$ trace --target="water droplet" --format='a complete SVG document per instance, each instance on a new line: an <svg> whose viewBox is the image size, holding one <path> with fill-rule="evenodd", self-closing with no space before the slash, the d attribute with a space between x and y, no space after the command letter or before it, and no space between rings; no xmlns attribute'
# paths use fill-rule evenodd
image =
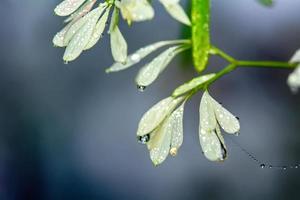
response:
<svg viewBox="0 0 300 200"><path fill-rule="evenodd" d="M236 119L239 120L240 120L240 118L236 116Z"/></svg>
<svg viewBox="0 0 300 200"><path fill-rule="evenodd" d="M261 165L260 163L260 168L262 168L262 169L266 167L266 165L262 163Z"/></svg>
<svg viewBox="0 0 300 200"><path fill-rule="evenodd" d="M68 61L64 61L64 64L68 64Z"/></svg>
<svg viewBox="0 0 300 200"><path fill-rule="evenodd" d="M287 167L286 166L282 166L283 171L284 170L287 170Z"/></svg>
<svg viewBox="0 0 300 200"><path fill-rule="evenodd" d="M295 169L299 168L299 165L297 163L294 167Z"/></svg>
<svg viewBox="0 0 300 200"><path fill-rule="evenodd" d="M177 148L173 148L175 147L171 148L169 152L171 156L176 156L177 154Z"/></svg>
<svg viewBox="0 0 300 200"><path fill-rule="evenodd" d="M269 168L272 169L274 167L271 165L269 165Z"/></svg>
<svg viewBox="0 0 300 200"><path fill-rule="evenodd" d="M146 86L138 85L137 84L137 89L141 92L143 92L146 88Z"/></svg>
<svg viewBox="0 0 300 200"><path fill-rule="evenodd" d="M150 140L150 136L148 133L147 135L141 136L139 136L137 137L138 141L139 142L143 144L145 144Z"/></svg>

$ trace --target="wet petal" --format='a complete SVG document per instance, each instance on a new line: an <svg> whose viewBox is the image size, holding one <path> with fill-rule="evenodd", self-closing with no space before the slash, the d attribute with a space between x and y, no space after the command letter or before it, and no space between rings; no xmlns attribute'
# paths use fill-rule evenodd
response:
<svg viewBox="0 0 300 200"><path fill-rule="evenodd" d="M54 46L60 47L64 47L67 45L64 43L64 39L67 32L71 26L71 24L69 24L66 26L59 32L54 36L53 41Z"/></svg>
<svg viewBox="0 0 300 200"><path fill-rule="evenodd" d="M290 63L299 63L300 61L300 50L297 50L293 56L290 60Z"/></svg>
<svg viewBox="0 0 300 200"><path fill-rule="evenodd" d="M66 49L63 59L66 61L70 61L74 60L79 56L86 46L93 32L95 26L104 8L98 7L85 16L87 19L86 23L77 31L71 40Z"/></svg>
<svg viewBox="0 0 300 200"><path fill-rule="evenodd" d="M150 154L150 157L154 165L156 166L162 163L167 157L169 153L171 140L171 133L168 129L168 125L169 124L165 123L158 128L150 139L150 140L147 144Z"/></svg>
<svg viewBox="0 0 300 200"><path fill-rule="evenodd" d="M117 25L110 33L111 49L114 60L118 62L125 63L127 58L127 43L119 29Z"/></svg>
<svg viewBox="0 0 300 200"><path fill-rule="evenodd" d="M71 14L77 10L86 0L66 0L62 1L59 5L57 5L54 11L57 15L62 16L67 16Z"/></svg>
<svg viewBox="0 0 300 200"><path fill-rule="evenodd" d="M208 160L213 161L223 161L226 157L227 152L226 149L225 144L222 142L224 141L223 138L221 139L218 137L220 136L222 137L220 133L219 136L216 131L217 130L209 131L205 130L201 128L200 127L199 134L200 143L203 153Z"/></svg>
<svg viewBox="0 0 300 200"><path fill-rule="evenodd" d="M287 82L289 86L290 87L292 92L296 93L300 87L300 66L298 66L289 76Z"/></svg>
<svg viewBox="0 0 300 200"><path fill-rule="evenodd" d="M64 40L64 45L68 45L71 40L74 36L83 26L87 21L92 20L90 19L94 17L95 12L100 12L97 14L100 14L101 16L102 12L106 9L105 5L107 4L101 4L101 6L100 6L89 13L83 17L79 19L73 24L72 25L69 29L65 35Z"/></svg>
<svg viewBox="0 0 300 200"><path fill-rule="evenodd" d="M63 21L66 23L71 22L69 21L77 20L88 13L93 7L96 2L96 0L88 0L87 2L82 5L79 9L66 19Z"/></svg>
<svg viewBox="0 0 300 200"><path fill-rule="evenodd" d="M139 123L137 132L137 136L142 136L150 133L161 124L164 119L176 108L179 103L183 101L184 97L180 97L175 99L173 97L169 97L160 101L144 114Z"/></svg>
<svg viewBox="0 0 300 200"><path fill-rule="evenodd" d="M127 57L125 63L121 63L117 62L112 65L111 67L106 70L107 73L114 72L116 72L127 69L128 68L139 62L144 58L153 52L162 47L168 45L176 44L181 43L186 43L190 41L188 40L171 40L169 41L162 41L151 44L139 49L135 52Z"/></svg>
<svg viewBox="0 0 300 200"><path fill-rule="evenodd" d="M205 75L202 76L198 77L197 77L186 83L182 85L175 89L172 95L172 96L176 97L184 94L200 86L215 76L215 74L209 74Z"/></svg>
<svg viewBox="0 0 300 200"><path fill-rule="evenodd" d="M206 90L203 94L200 104L199 112L200 118L200 123L201 129L205 130L206 132L210 132L216 129L217 123L216 116L215 118L214 108L212 104L211 105L211 100L209 95L207 91Z"/></svg>
<svg viewBox="0 0 300 200"><path fill-rule="evenodd" d="M210 96L209 97L214 108L215 115L219 124L225 132L229 133L230 134L238 134L240 130L240 125L239 121L236 116L235 116L226 109L220 104L216 101Z"/></svg>
<svg viewBox="0 0 300 200"><path fill-rule="evenodd" d="M118 27L119 12L119 8L115 8L112 15L111 20L109 31L110 35L110 39L111 49L112 55L115 61L123 63L126 62L127 56L127 43L123 36Z"/></svg>
<svg viewBox="0 0 300 200"><path fill-rule="evenodd" d="M94 30L92 35L85 49L86 50L91 48L98 42L102 35L106 25L106 23L108 19L110 9L106 9L105 13L103 14L97 23Z"/></svg>
<svg viewBox="0 0 300 200"><path fill-rule="evenodd" d="M136 84L139 86L144 86L144 87L148 86L154 82L162 71L166 68L171 61L171 60L180 52L176 50L181 46L177 46L173 47L170 47L170 48L166 50L155 58L149 63L142 67L138 73L136 79Z"/></svg>
<svg viewBox="0 0 300 200"><path fill-rule="evenodd" d="M180 22L189 26L191 25L190 19L189 18L182 7L180 5L178 0L160 0L160 1L164 6L167 11L172 17Z"/></svg>
<svg viewBox="0 0 300 200"><path fill-rule="evenodd" d="M121 11L121 13L124 19L128 21L129 24L133 21L137 22L142 21L149 20L153 18L154 16L154 11L152 7L147 0L122 0L122 1L118 3L116 1L116 4Z"/></svg>
<svg viewBox="0 0 300 200"><path fill-rule="evenodd" d="M181 146L183 142L183 120L184 108L185 102L184 102L172 113L165 123L168 125L167 130L167 131L171 133L172 137L171 138L171 144L170 153L172 156L176 156L178 150Z"/></svg>

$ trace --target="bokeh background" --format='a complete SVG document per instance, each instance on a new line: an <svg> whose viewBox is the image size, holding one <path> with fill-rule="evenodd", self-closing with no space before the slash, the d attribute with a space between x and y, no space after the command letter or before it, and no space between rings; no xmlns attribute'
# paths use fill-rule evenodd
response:
<svg viewBox="0 0 300 200"><path fill-rule="evenodd" d="M228 160L223 163L214 163L207 161L201 153L198 137L198 109L200 94L194 97L186 106L184 121L184 143L177 157L168 159L164 164L158 167L153 167L145 147L137 143L135 134L138 122L143 113L159 100L169 95L175 87L195 76L190 63L177 57L157 81L143 93L138 92L134 83L134 77L141 64L127 71L106 75L104 69L112 63L108 35L104 37L97 47L84 54L76 61L66 65L62 61L63 49L53 48L51 40L54 34L62 28L62 19L53 15L53 9L60 0L1 0L0 5L1 28L0 33L0 200L52 200L137 199L199 199L203 200L232 199L299 199L300 169L280 170L262 169L226 137L229 154ZM300 96L291 94L286 84L288 70L277 70L244 68L239 69L217 82L211 89L211 94L240 118L242 127L240 136L234 139L244 148L251 152L259 159L269 163L284 165L300 163L300 122ZM275 7L271 9L263 7L253 0L230 0L222 1L212 0L212 37L213 43L237 58L253 60L288 60L296 49L300 47L300 1L292 0L278 0ZM144 45L160 40L179 38L182 32L182 26L170 18L159 3L153 0L156 11L155 21L134 24L130 29L124 22L120 26L129 44L130 52ZM214 71L223 67L225 63L214 57L210 63L210 70ZM188 1L181 1L188 7Z"/></svg>

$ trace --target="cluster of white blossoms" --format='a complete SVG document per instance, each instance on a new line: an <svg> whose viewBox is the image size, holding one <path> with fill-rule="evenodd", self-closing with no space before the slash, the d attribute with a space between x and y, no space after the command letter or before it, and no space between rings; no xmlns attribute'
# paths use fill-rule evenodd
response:
<svg viewBox="0 0 300 200"><path fill-rule="evenodd" d="M297 68L294 71L294 72L289 75L287 82L289 86L293 92L297 92L300 86L300 50L298 50L291 59L290 62L291 63L295 63L299 64Z"/></svg>
<svg viewBox="0 0 300 200"><path fill-rule="evenodd" d="M119 12L122 16L130 25L133 22L138 22L152 19L154 16L154 11L150 3L146 0L107 0L101 3L94 9L97 0L63 0L54 10L55 14L67 18L64 23L68 23L61 31L57 33L53 39L54 45L58 47L64 47L66 48L63 59L66 63L75 60L82 52L91 48L99 41L102 36L106 26L111 10L113 10L111 16L109 30L112 56L116 62L126 64L128 59L127 50L127 43L118 26L119 20ZM190 21L179 3L179 0L160 0L160 1L172 17L185 24L190 26ZM181 51L177 48L174 48L174 54Z"/></svg>
<svg viewBox="0 0 300 200"><path fill-rule="evenodd" d="M189 95L184 95L177 97L169 97L162 100L145 113L139 123L137 134L138 139L141 143L146 144L150 153L150 157L154 165L156 166L160 164L166 159L169 154L173 156L177 155L178 150L183 142L183 116L185 103L188 99ZM212 161L223 161L227 156L227 152L224 140L221 131L221 127L226 133L238 135L240 128L240 124L238 118L233 115L220 104L211 97L207 91L205 91L201 100L199 111L200 118L199 129L199 139L202 150L206 158Z"/></svg>

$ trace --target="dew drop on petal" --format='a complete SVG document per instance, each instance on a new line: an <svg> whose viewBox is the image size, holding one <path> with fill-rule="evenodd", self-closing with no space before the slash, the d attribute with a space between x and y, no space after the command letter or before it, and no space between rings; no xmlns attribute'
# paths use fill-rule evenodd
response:
<svg viewBox="0 0 300 200"><path fill-rule="evenodd" d="M140 92L144 92L144 91L146 88L146 86L138 85L137 84L137 88Z"/></svg>
<svg viewBox="0 0 300 200"><path fill-rule="evenodd" d="M150 136L151 135L147 134L143 136L139 136L137 137L138 141L139 142L143 144L145 144L150 140Z"/></svg>

